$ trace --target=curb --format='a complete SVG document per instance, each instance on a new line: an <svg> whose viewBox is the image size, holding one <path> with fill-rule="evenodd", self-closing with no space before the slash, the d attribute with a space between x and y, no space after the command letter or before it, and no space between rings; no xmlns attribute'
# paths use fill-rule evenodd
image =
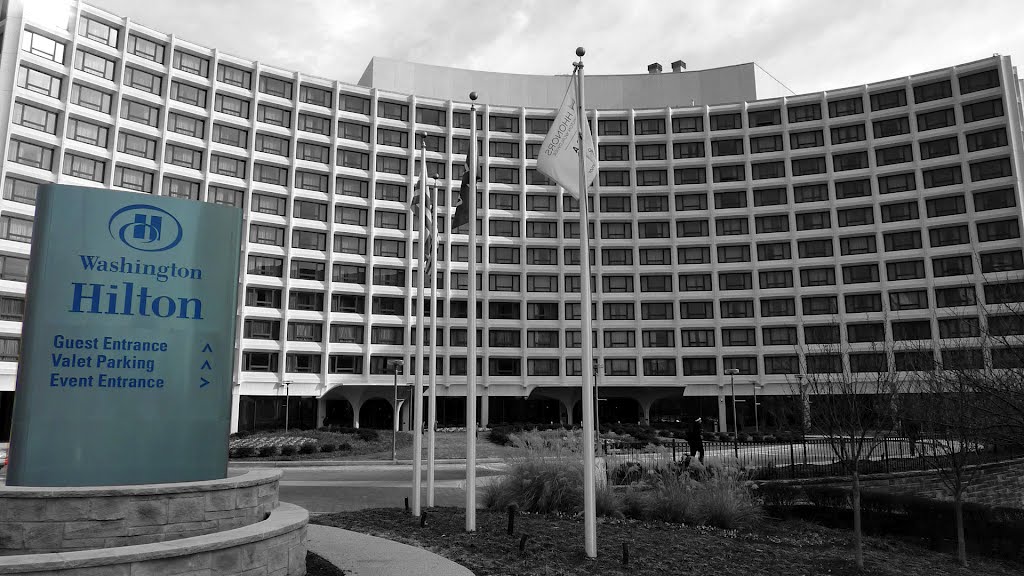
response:
<svg viewBox="0 0 1024 576"><path fill-rule="evenodd" d="M412 467L413 460L400 460L396 462L388 460L307 460L285 461L267 461L229 460L229 468L287 468L310 467L382 466L395 467ZM465 465L467 459L435 459L435 465ZM507 462L503 459L497 458L477 459L477 464L494 464ZM422 464L426 469L426 463Z"/></svg>

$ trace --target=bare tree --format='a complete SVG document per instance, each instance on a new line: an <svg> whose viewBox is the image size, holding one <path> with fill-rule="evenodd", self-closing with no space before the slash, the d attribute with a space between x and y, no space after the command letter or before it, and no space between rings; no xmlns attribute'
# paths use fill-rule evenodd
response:
<svg viewBox="0 0 1024 576"><path fill-rule="evenodd" d="M824 436L836 457L850 476L853 514L856 565L860 568L864 567L861 513L860 474L864 461L869 460L883 442L884 435L893 429L899 396L904 388L900 373L891 370L891 352L874 348L869 352L857 352L834 345L827 345L805 355L807 368L801 380L801 394L809 398L813 409L811 433Z"/></svg>

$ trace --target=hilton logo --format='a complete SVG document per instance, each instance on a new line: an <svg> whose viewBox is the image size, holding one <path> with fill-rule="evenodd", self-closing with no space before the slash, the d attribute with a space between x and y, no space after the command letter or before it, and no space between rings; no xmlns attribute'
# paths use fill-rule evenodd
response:
<svg viewBox="0 0 1024 576"><path fill-rule="evenodd" d="M165 210L150 205L134 204L119 209L111 217L108 223L108 229L112 237L134 249L145 252L158 252L171 249L181 241L183 233L182 227L176 218Z"/></svg>

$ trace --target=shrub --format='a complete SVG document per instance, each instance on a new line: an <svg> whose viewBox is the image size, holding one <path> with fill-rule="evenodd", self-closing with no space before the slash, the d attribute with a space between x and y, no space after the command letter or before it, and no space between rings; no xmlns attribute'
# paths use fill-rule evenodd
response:
<svg viewBox="0 0 1024 576"><path fill-rule="evenodd" d="M320 445L320 451L324 453L328 453L335 452L336 448L335 444L331 443L324 443Z"/></svg>
<svg viewBox="0 0 1024 576"><path fill-rule="evenodd" d="M241 446L234 449L234 458L246 458L253 457L256 453L255 447L250 446Z"/></svg>
<svg viewBox="0 0 1024 576"><path fill-rule="evenodd" d="M275 456L278 452L277 446L271 445L264 445L259 448L258 453L260 457L270 457Z"/></svg>
<svg viewBox="0 0 1024 576"><path fill-rule="evenodd" d="M726 474L718 474L704 483L702 494L703 498L702 504L707 524L721 528L730 529L749 528L762 520L763 513L756 503L745 482L738 475Z"/></svg>
<svg viewBox="0 0 1024 576"><path fill-rule="evenodd" d="M282 456L291 456L296 454L297 450L296 446L292 445L283 445L280 450Z"/></svg>
<svg viewBox="0 0 1024 576"><path fill-rule="evenodd" d="M818 507L833 508L845 508L849 506L850 499L849 490L845 487L825 485L810 485L804 487L804 493L811 504Z"/></svg>
<svg viewBox="0 0 1024 576"><path fill-rule="evenodd" d="M794 506L799 501L802 494L801 487L793 485L769 482L760 484L758 488L758 492L763 503L767 506L779 507L777 506L788 507Z"/></svg>
<svg viewBox="0 0 1024 576"><path fill-rule="evenodd" d="M595 494L596 514L599 516L617 519L620 519L624 517L621 507L621 502L619 496L608 486L596 490Z"/></svg>
<svg viewBox="0 0 1024 576"><path fill-rule="evenodd" d="M491 442L498 445L509 445L509 438L508 436L511 430L510 427L504 426L495 426L490 429L488 433L487 439Z"/></svg>
<svg viewBox="0 0 1024 576"><path fill-rule="evenodd" d="M318 452L318 446L316 442L305 442L300 445L298 452L301 454L312 454Z"/></svg>
<svg viewBox="0 0 1024 576"><path fill-rule="evenodd" d="M635 462L623 462L617 466L611 471L610 480L613 485L628 485L639 481L643 475L643 469L639 463Z"/></svg>
<svg viewBox="0 0 1024 576"><path fill-rule="evenodd" d="M356 430L355 435L356 433L357 438L365 442L376 442L380 440L380 436L377 430L362 428Z"/></svg>
<svg viewBox="0 0 1024 576"><path fill-rule="evenodd" d="M340 451L348 451L352 448L350 443L346 442L342 442L337 446L337 450Z"/></svg>

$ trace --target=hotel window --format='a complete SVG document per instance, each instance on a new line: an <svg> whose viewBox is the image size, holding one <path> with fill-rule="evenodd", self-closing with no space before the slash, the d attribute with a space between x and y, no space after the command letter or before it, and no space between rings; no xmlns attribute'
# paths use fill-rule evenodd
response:
<svg viewBox="0 0 1024 576"><path fill-rule="evenodd" d="M913 201L881 205L882 222L888 222L914 220L919 219L918 204L916 200Z"/></svg>
<svg viewBox="0 0 1024 576"><path fill-rule="evenodd" d="M168 129L173 132L195 138L203 139L205 132L205 121L201 119L181 114L174 112L170 112L168 116ZM244 141L237 146L244 147Z"/></svg>
<svg viewBox="0 0 1024 576"><path fill-rule="evenodd" d="M56 134L57 114L54 112L18 101L14 105L14 123L31 129L40 131L50 134Z"/></svg>
<svg viewBox="0 0 1024 576"><path fill-rule="evenodd" d="M679 274L680 291L708 291L712 290L712 278L710 274Z"/></svg>
<svg viewBox="0 0 1024 576"><path fill-rule="evenodd" d="M243 351L242 368L243 371L264 372L278 372L278 363L279 353L272 352Z"/></svg>
<svg viewBox="0 0 1024 576"><path fill-rule="evenodd" d="M671 292L673 288L671 275L641 275L640 280L640 284L641 292Z"/></svg>
<svg viewBox="0 0 1024 576"><path fill-rule="evenodd" d="M489 180L491 183L508 184L519 184L520 176L519 168L499 167L491 167L489 170Z"/></svg>
<svg viewBox="0 0 1024 576"><path fill-rule="evenodd" d="M607 136L628 135L628 124L626 120L598 120L598 135L603 136Z"/></svg>
<svg viewBox="0 0 1024 576"><path fill-rule="evenodd" d="M248 134L247 130L227 125L214 124L212 139L214 142L242 148L247 148ZM257 138L257 145L260 146L263 142L261 138Z"/></svg>
<svg viewBox="0 0 1024 576"><path fill-rule="evenodd" d="M408 121L408 113L409 109L407 105L384 101L378 101L377 112L377 117L403 121Z"/></svg>
<svg viewBox="0 0 1024 576"><path fill-rule="evenodd" d="M745 244L743 245L719 245L717 248L718 263L729 263L750 262L750 246Z"/></svg>
<svg viewBox="0 0 1024 576"><path fill-rule="evenodd" d="M838 325L832 324L824 325L806 325L803 327L804 337L805 344L838 344L840 341L840 329Z"/></svg>
<svg viewBox="0 0 1024 576"><path fill-rule="evenodd" d="M703 158L705 155L704 146L704 142L677 142L673 144L673 156L675 159L694 158Z"/></svg>
<svg viewBox="0 0 1024 576"><path fill-rule="evenodd" d="M843 280L843 284L850 284L878 282L879 278L878 266L875 264L866 264L862 265L842 266Z"/></svg>
<svg viewBox="0 0 1024 576"><path fill-rule="evenodd" d="M635 331L605 330L603 334L604 348L631 348L635 347Z"/></svg>
<svg viewBox="0 0 1024 576"><path fill-rule="evenodd" d="M792 298L761 298L761 317L788 316L796 316L796 304Z"/></svg>
<svg viewBox="0 0 1024 576"><path fill-rule="evenodd" d="M676 376L676 358L645 358L643 361L643 370L645 376ZM616 366L611 366L608 374L617 374L622 371ZM635 362L632 360L627 360L627 362ZM616 363L622 360L615 360Z"/></svg>
<svg viewBox="0 0 1024 576"><path fill-rule="evenodd" d="M89 18L82 16L79 21L78 34L107 45L116 48L118 40L119 30L108 24Z"/></svg>
<svg viewBox="0 0 1024 576"><path fill-rule="evenodd" d="M974 207L976 212L1012 207L1016 205L1015 201L1016 195L1014 188L1006 188L1002 189L974 192Z"/></svg>
<svg viewBox="0 0 1024 576"><path fill-rule="evenodd" d="M956 121L953 109L949 108L918 114L917 117L918 131L925 131L942 128L955 125Z"/></svg>
<svg viewBox="0 0 1024 576"><path fill-rule="evenodd" d="M790 149L798 149L820 147L824 145L823 132L820 130L811 130L813 131L798 132L790 134ZM834 134L839 129L832 129ZM859 125L863 131L862 125ZM835 140L835 136L833 136L833 141ZM753 138L752 140L752 149L753 147ZM781 146L777 149L781 150Z"/></svg>
<svg viewBox="0 0 1024 576"><path fill-rule="evenodd" d="M520 260L520 250L518 246L511 247L501 246L491 246L489 249L489 262L496 264L519 264Z"/></svg>
<svg viewBox="0 0 1024 576"><path fill-rule="evenodd" d="M791 246L789 242L782 242L780 243L762 243L757 245L758 261L786 260L791 258ZM724 247L720 247L720 257L719 261L722 262L721 255L721 249Z"/></svg>
<svg viewBox="0 0 1024 576"><path fill-rule="evenodd" d="M558 266L558 252L556 248L527 248L527 264L531 265L554 266Z"/></svg>
<svg viewBox="0 0 1024 576"><path fill-rule="evenodd" d="M889 292L890 309L894 311L924 309L928 309L928 298L926 290L909 290L911 291Z"/></svg>
<svg viewBox="0 0 1024 576"><path fill-rule="evenodd" d="M288 186L288 169L284 167L258 163L254 163L253 168L253 181L280 186Z"/></svg>
<svg viewBox="0 0 1024 576"><path fill-rule="evenodd" d="M492 132L519 133L519 118L514 117L496 116L489 116L489 130Z"/></svg>
<svg viewBox="0 0 1024 576"><path fill-rule="evenodd" d="M639 118L635 120L635 135L643 135L666 134L664 118L657 118L639 119ZM663 155L660 159L664 159Z"/></svg>
<svg viewBox="0 0 1024 576"><path fill-rule="evenodd" d="M896 251L916 249L921 248L922 245L920 232L916 230L902 232L890 233L884 235L884 243L886 251Z"/></svg>
<svg viewBox="0 0 1024 576"><path fill-rule="evenodd" d="M152 194L154 177L152 173L119 165L115 168L113 185L133 190Z"/></svg>
<svg viewBox="0 0 1024 576"><path fill-rule="evenodd" d="M630 174L629 170L600 170L599 177L600 186L629 186L630 182Z"/></svg>
<svg viewBox="0 0 1024 576"><path fill-rule="evenodd" d="M961 214L966 212L966 205L963 195L955 195L939 198L930 199L926 201L927 214L930 218L947 216Z"/></svg>
<svg viewBox="0 0 1024 576"><path fill-rule="evenodd" d="M520 276L517 274L502 274L490 273L488 279L488 286L490 290L509 292L520 292Z"/></svg>
<svg viewBox="0 0 1024 576"><path fill-rule="evenodd" d="M528 376L559 376L559 361L556 359L528 359L527 363L528 371Z"/></svg>
<svg viewBox="0 0 1024 576"><path fill-rule="evenodd" d="M382 128L378 128L377 133L377 141L378 145L407 148L408 146L408 133L399 131L386 129Z"/></svg>
<svg viewBox="0 0 1024 576"><path fill-rule="evenodd" d="M603 319L608 320L634 320L634 304L631 302L612 302L603 304Z"/></svg>
<svg viewBox="0 0 1024 576"><path fill-rule="evenodd" d="M215 103L214 107L215 111L226 114L246 119L249 119L250 109L250 102L245 100L218 93L215 97Z"/></svg>
<svg viewBox="0 0 1024 576"><path fill-rule="evenodd" d="M827 184L809 184L811 185L794 186L794 199L796 203L814 202L821 201L825 201L829 200L829 192Z"/></svg>
<svg viewBox="0 0 1024 576"><path fill-rule="evenodd" d="M494 237L498 237L519 238L521 235L519 226L520 224L518 220L489 220L489 231L488 235Z"/></svg>
<svg viewBox="0 0 1024 576"><path fill-rule="evenodd" d="M749 300L724 300L720 302L722 318L753 318L754 314L753 301Z"/></svg>
<svg viewBox="0 0 1024 576"><path fill-rule="evenodd" d="M3 198L9 200L26 204L34 205L36 201L36 197L39 184L8 176L4 184Z"/></svg>
<svg viewBox="0 0 1024 576"><path fill-rule="evenodd" d="M407 175L408 171L408 160L405 158L400 158L378 155L376 158L376 172L403 175ZM366 154L358 153L362 156L367 156Z"/></svg>
<svg viewBox="0 0 1024 576"><path fill-rule="evenodd" d="M838 223L840 227L856 226L872 224L874 222L873 207L862 207L860 208L853 208L837 211L837 215Z"/></svg>
<svg viewBox="0 0 1024 576"><path fill-rule="evenodd" d="M173 56L172 64L174 68L204 78L209 78L209 59L181 51L175 50Z"/></svg>
<svg viewBox="0 0 1024 576"><path fill-rule="evenodd" d="M1006 220L982 223L976 224L979 242L984 242L1011 239L1020 237L1020 233L1018 223L1016 219Z"/></svg>
<svg viewBox="0 0 1024 576"><path fill-rule="evenodd" d="M379 286L405 287L406 283L406 277L405 270L401 269L380 267L378 266L373 268L372 284ZM363 275L365 278L365 271Z"/></svg>
<svg viewBox="0 0 1024 576"><path fill-rule="evenodd" d="M674 181L676 185L695 184L702 184L706 182L706 171L703 166L699 168L676 168L674 171Z"/></svg>
<svg viewBox="0 0 1024 576"><path fill-rule="evenodd" d="M82 156L80 156L70 153L66 153L63 165L63 173L67 175L90 180L97 182L103 182L105 174L105 162ZM12 145L16 141L12 141Z"/></svg>
<svg viewBox="0 0 1024 576"><path fill-rule="evenodd" d="M722 346L756 346L756 331L752 328L722 328Z"/></svg>
<svg viewBox="0 0 1024 576"><path fill-rule="evenodd" d="M804 315L814 315L837 314L839 309L836 296L820 296L812 297L806 296L802 298L802 309Z"/></svg>
<svg viewBox="0 0 1024 576"><path fill-rule="evenodd" d="M667 302L648 302L646 303L641 303L641 316L643 320L670 320L674 318L674 308L672 304Z"/></svg>
<svg viewBox="0 0 1024 576"><path fill-rule="evenodd" d="M970 167L972 182L1012 176L1012 172L1011 163L1009 158L1002 158L998 159L972 163Z"/></svg>
<svg viewBox="0 0 1024 576"><path fill-rule="evenodd" d="M215 155L211 155L210 164L210 171L214 173L230 177L244 179L246 170L246 161L244 160L231 157Z"/></svg>
<svg viewBox="0 0 1024 576"><path fill-rule="evenodd" d="M71 93L71 103L106 114L110 114L112 99L111 94L82 85L73 83Z"/></svg>
<svg viewBox="0 0 1024 576"><path fill-rule="evenodd" d="M290 128L291 111L271 106L260 104L257 108L257 121L286 128Z"/></svg>
<svg viewBox="0 0 1024 576"><path fill-rule="evenodd" d="M716 166L712 168L714 182L726 182L743 181L745 177L744 174L744 167L741 163L740 165Z"/></svg>
<svg viewBox="0 0 1024 576"><path fill-rule="evenodd" d="M206 108L207 96L207 91L203 89L176 81L172 81L171 85L170 98L177 101L202 108Z"/></svg>
<svg viewBox="0 0 1024 576"><path fill-rule="evenodd" d="M833 169L836 171L844 171L868 168L869 166L868 156L865 151L840 154L833 154Z"/></svg>
<svg viewBox="0 0 1024 576"><path fill-rule="evenodd" d="M162 184L162 192L164 196L195 200L199 199L201 187L201 183L168 176L164 176Z"/></svg>
<svg viewBox="0 0 1024 576"><path fill-rule="evenodd" d="M878 176L878 189L880 194L896 193L916 190L916 182L914 172L909 172L902 174L897 174L885 176Z"/></svg>
<svg viewBox="0 0 1024 576"><path fill-rule="evenodd" d="M237 208L242 208L242 204L245 198L245 192L224 187L211 185L207 190L207 201L216 204L223 204L226 206L233 206Z"/></svg>
<svg viewBox="0 0 1024 576"><path fill-rule="evenodd" d="M884 373L889 371L888 362L884 353L852 353L849 355L850 369L851 373Z"/></svg>
<svg viewBox="0 0 1024 576"><path fill-rule="evenodd" d="M11 139L8 151L7 160L35 168L48 171L52 171L53 153L53 149L32 143Z"/></svg>
<svg viewBox="0 0 1024 576"><path fill-rule="evenodd" d="M769 270L759 272L759 288L764 289L789 288L793 287L793 276L791 270Z"/></svg>
<svg viewBox="0 0 1024 576"><path fill-rule="evenodd" d="M360 266L348 264L334 264L332 270L332 280L336 282L357 284L362 285L366 285L366 270L365 266Z"/></svg>
<svg viewBox="0 0 1024 576"><path fill-rule="evenodd" d="M274 340L278 340L280 336L280 322L275 320L253 319L246 319L244 325L243 338Z"/></svg>
<svg viewBox="0 0 1024 576"><path fill-rule="evenodd" d="M309 190L326 194L328 191L328 175L298 170L296 170L294 186L298 189Z"/></svg>
<svg viewBox="0 0 1024 576"><path fill-rule="evenodd" d="M945 277L952 276L969 275L973 273L973 264L971 256L955 256L943 258L932 258L933 270L934 277Z"/></svg>
<svg viewBox="0 0 1024 576"><path fill-rule="evenodd" d="M808 258L831 257L833 254L833 245L831 239L819 239L815 240L806 240L798 241L798 252L800 258Z"/></svg>
<svg viewBox="0 0 1024 576"><path fill-rule="evenodd" d="M637 212L669 212L668 200L668 196L637 196Z"/></svg>
<svg viewBox="0 0 1024 576"><path fill-rule="evenodd" d="M670 228L668 222L637 222L638 238L643 239L670 238L671 234Z"/></svg>
<svg viewBox="0 0 1024 576"><path fill-rule="evenodd" d="M976 304L976 296L973 286L960 286L935 290L936 306L940 308L964 306L972 306Z"/></svg>
<svg viewBox="0 0 1024 576"><path fill-rule="evenodd" d="M707 220L676 220L676 236L680 238L691 238L709 235Z"/></svg>
<svg viewBox="0 0 1024 576"><path fill-rule="evenodd" d="M546 135L550 129L553 122L553 120L548 118L526 118L526 128L525 132L529 134Z"/></svg>
<svg viewBox="0 0 1024 576"><path fill-rule="evenodd" d="M427 151L442 153L446 152L446 141L445 136L430 134L425 135L418 133L415 136L415 144L417 149L426 148ZM516 154L515 158L518 158L518 148ZM428 173L432 173L432 170L428 170Z"/></svg>
<svg viewBox="0 0 1024 576"><path fill-rule="evenodd" d="M796 374L800 373L799 360L798 356L764 356L765 374Z"/></svg>
<svg viewBox="0 0 1024 576"><path fill-rule="evenodd" d="M534 275L532 274L527 276L528 292L547 292L551 293L558 292L558 276L554 275Z"/></svg>
<svg viewBox="0 0 1024 576"><path fill-rule="evenodd" d="M710 249L707 247L678 247L678 260L679 264L706 264L710 263Z"/></svg>
<svg viewBox="0 0 1024 576"><path fill-rule="evenodd" d="M796 214L796 220L797 230L801 231L806 230L824 229L831 228L830 211L821 211L819 212L809 212Z"/></svg>
<svg viewBox="0 0 1024 576"><path fill-rule="evenodd" d="M713 302L694 302L680 301L680 319L714 319L714 309Z"/></svg>
<svg viewBox="0 0 1024 576"><path fill-rule="evenodd" d="M797 345L797 333L795 327L762 327L762 339L763 345L768 346ZM766 369L768 365L768 360L773 357L765 357Z"/></svg>
<svg viewBox="0 0 1024 576"><path fill-rule="evenodd" d="M752 277L750 273L746 272L737 272L733 273L719 273L719 289L724 291L743 290L748 290L752 289Z"/></svg>
<svg viewBox="0 0 1024 576"><path fill-rule="evenodd" d="M963 112L964 122L967 123L1003 116L1004 113L1001 99L990 100L963 105Z"/></svg>
<svg viewBox="0 0 1024 576"><path fill-rule="evenodd" d="M113 82L116 65L115 62L101 56L79 49L75 55L75 69Z"/></svg>
<svg viewBox="0 0 1024 576"><path fill-rule="evenodd" d="M558 304L553 302L532 302L527 304L527 320L558 320Z"/></svg>
<svg viewBox="0 0 1024 576"><path fill-rule="evenodd" d="M352 178L339 177L336 182L337 191L339 195L363 198L368 198L368 182ZM404 197L404 187L398 186L400 196Z"/></svg>
<svg viewBox="0 0 1024 576"><path fill-rule="evenodd" d="M831 129L831 141L833 145L837 145L842 144L862 141L866 139L865 128L863 124L855 124L841 127L835 127Z"/></svg>
<svg viewBox="0 0 1024 576"><path fill-rule="evenodd" d="M716 368L717 360L715 357L706 357L702 358L690 357L684 357L682 361L683 373L684 376L713 376L718 373Z"/></svg>
<svg viewBox="0 0 1024 576"><path fill-rule="evenodd" d="M31 243L32 237L33 220L28 218L19 218L8 215L0 216L0 239L2 239L25 243Z"/></svg>
<svg viewBox="0 0 1024 576"><path fill-rule="evenodd" d="M925 189L929 188L947 186L959 184L963 182L960 164L951 166L922 171Z"/></svg>
<svg viewBox="0 0 1024 576"><path fill-rule="evenodd" d="M27 281L28 268L29 262L28 258L21 258L13 256L8 256L0 255L0 279L23 282Z"/></svg>
<svg viewBox="0 0 1024 576"><path fill-rule="evenodd" d="M161 95L162 81L163 77L143 70L125 66L123 83L124 85L157 95Z"/></svg>
<svg viewBox="0 0 1024 576"><path fill-rule="evenodd" d="M607 293L629 293L634 292L633 280L633 276L624 276L602 275L602 292Z"/></svg>
<svg viewBox="0 0 1024 576"><path fill-rule="evenodd" d="M972 133L967 135L967 147L969 152L973 152L983 150L1007 146L1008 143L1005 128L1000 127L995 129L981 132Z"/></svg>
<svg viewBox="0 0 1024 576"><path fill-rule="evenodd" d="M676 117L672 118L672 133L682 133L703 132L703 117L696 116L694 117Z"/></svg>
<svg viewBox="0 0 1024 576"><path fill-rule="evenodd" d="M781 112L777 109L772 110L748 111L748 125L752 128L776 125L781 124Z"/></svg>
<svg viewBox="0 0 1024 576"><path fill-rule="evenodd" d="M159 123L161 111L158 107L150 106L133 100L123 99L120 109L120 118L125 119L152 127L159 128Z"/></svg>
<svg viewBox="0 0 1024 576"><path fill-rule="evenodd" d="M369 170L369 155L365 153L356 151L339 148L337 156L337 165L344 167L365 170ZM377 162L380 163L380 157ZM401 159L392 159L396 161Z"/></svg>
<svg viewBox="0 0 1024 576"><path fill-rule="evenodd" d="M870 184L870 180L863 179L838 182L835 183L836 199L845 199L859 197L871 196L872 192Z"/></svg>
<svg viewBox="0 0 1024 576"><path fill-rule="evenodd" d="M636 158L638 161L653 160L666 160L666 150L664 144L646 144L644 145L636 145Z"/></svg>
<svg viewBox="0 0 1024 576"><path fill-rule="evenodd" d="M824 157L811 158L795 159L791 160L792 164L792 176L800 176L816 174L821 174L826 172L826 163Z"/></svg>
<svg viewBox="0 0 1024 576"><path fill-rule="evenodd" d="M305 322L295 322L293 321L288 323L287 332L287 340L292 341L321 342L323 338L323 325L319 323ZM319 372L319 366L316 371Z"/></svg>
<svg viewBox="0 0 1024 576"><path fill-rule="evenodd" d="M817 103L788 107L789 122L794 123L818 120L822 119L821 106Z"/></svg>
<svg viewBox="0 0 1024 576"><path fill-rule="evenodd" d="M217 80L221 82L247 90L251 89L251 72L237 68L222 63L218 65L217 74Z"/></svg>
<svg viewBox="0 0 1024 576"><path fill-rule="evenodd" d="M300 85L299 98L300 102L319 106L327 108L331 108L332 102L331 92L326 89L305 85Z"/></svg>
<svg viewBox="0 0 1024 576"><path fill-rule="evenodd" d="M890 262L886 263L887 277L888 281L901 281L925 278L924 262L920 260L910 260L908 261Z"/></svg>
<svg viewBox="0 0 1024 576"><path fill-rule="evenodd" d="M870 95L871 110L875 111L907 106L906 92L902 89L882 93L878 93Z"/></svg>
<svg viewBox="0 0 1024 576"><path fill-rule="evenodd" d="M716 140L711 142L713 157L721 156L742 155L744 151L743 143L743 139L732 139L730 140Z"/></svg>
<svg viewBox="0 0 1024 576"><path fill-rule="evenodd" d="M395 240L378 238L374 240L374 248L373 255L377 256L395 258L406 258L406 242L401 240Z"/></svg>
<svg viewBox="0 0 1024 576"><path fill-rule="evenodd" d="M633 237L632 230L632 224L629 222L605 222L601 224L601 239L628 239Z"/></svg>
<svg viewBox="0 0 1024 576"><path fill-rule="evenodd" d="M832 118L863 113L863 102L862 97L858 97L828 102L829 116Z"/></svg>
<svg viewBox="0 0 1024 576"><path fill-rule="evenodd" d="M715 209L722 209L743 208L747 206L747 197L745 191L735 191L731 192L721 192L715 193Z"/></svg>
<svg viewBox="0 0 1024 576"><path fill-rule="evenodd" d="M910 133L909 119L906 117L899 117L890 119L873 121L873 131L875 139L890 137Z"/></svg>
<svg viewBox="0 0 1024 576"><path fill-rule="evenodd" d="M707 203L707 196L703 193L697 194L680 194L675 196L676 211L683 211L706 210L708 206Z"/></svg>
<svg viewBox="0 0 1024 576"><path fill-rule="evenodd" d="M946 339L976 337L980 334L980 329L977 317L966 317L962 318L952 318L938 319L939 339Z"/></svg>
<svg viewBox="0 0 1024 576"><path fill-rule="evenodd" d="M640 264L646 266L650 265L665 266L672 266L671 248L640 248ZM632 253L630 249L629 254L629 265L632 265Z"/></svg>
<svg viewBox="0 0 1024 576"><path fill-rule="evenodd" d="M292 310L323 311L324 295L318 292L308 292L292 291L289 295L289 303L288 308Z"/></svg>
<svg viewBox="0 0 1024 576"><path fill-rule="evenodd" d="M997 69L990 70L958 77L961 95L983 90L1000 86L999 73Z"/></svg>
<svg viewBox="0 0 1024 576"><path fill-rule="evenodd" d="M994 315L988 317L988 324L990 333L997 336L1024 335L1024 319L1017 315Z"/></svg>
<svg viewBox="0 0 1024 576"><path fill-rule="evenodd" d="M250 243L284 247L284 229L278 227L256 224L250 224L249 239Z"/></svg>
<svg viewBox="0 0 1024 576"><path fill-rule="evenodd" d="M350 94L340 93L339 98L338 107L341 111L367 115L370 113L370 100L366 98ZM382 101L381 104L387 104Z"/></svg>
<svg viewBox="0 0 1024 576"><path fill-rule="evenodd" d="M246 273L261 276L272 276L276 278L281 278L284 273L284 260L267 256L249 256L248 264L246 269ZM279 305L274 308L281 306Z"/></svg>
<svg viewBox="0 0 1024 576"><path fill-rule="evenodd" d="M293 216L296 218L314 220L323 222L327 222L327 205L321 203L301 200L294 200Z"/></svg>
<svg viewBox="0 0 1024 576"><path fill-rule="evenodd" d="M322 357L317 354L302 354L290 353L286 355L286 372L291 373L307 373L316 374L321 371L321 365Z"/></svg>
<svg viewBox="0 0 1024 576"><path fill-rule="evenodd" d="M171 164L197 170L201 170L203 153L202 151L172 144L168 144L166 150L165 157L165 161Z"/></svg>
<svg viewBox="0 0 1024 576"><path fill-rule="evenodd" d="M718 114L710 116L710 127L711 131L742 129L742 123L741 114L737 113L733 113L731 114Z"/></svg>
<svg viewBox="0 0 1024 576"><path fill-rule="evenodd" d="M30 91L36 92L52 98L59 98L61 90L61 79L39 71L21 66L18 71L17 85Z"/></svg>
<svg viewBox="0 0 1024 576"><path fill-rule="evenodd" d="M921 158L923 160L954 155L959 154L958 140L956 136L952 137L928 141L919 143ZM971 139L969 134L968 139L968 150L971 151Z"/></svg>
<svg viewBox="0 0 1024 576"><path fill-rule="evenodd" d="M446 117L446 111L444 110L425 108L417 108L415 119L416 123L425 124L442 127L447 126Z"/></svg>
<svg viewBox="0 0 1024 576"><path fill-rule="evenodd" d="M330 136L332 132L330 131L331 119L311 114L299 113L297 121L297 129L301 131ZM368 140L368 131L367 138Z"/></svg>
<svg viewBox="0 0 1024 576"><path fill-rule="evenodd" d="M913 161L913 150L911 144L876 149L876 165L883 166Z"/></svg>
<svg viewBox="0 0 1024 576"><path fill-rule="evenodd" d="M65 46L63 43L37 33L25 29L22 36L22 41L21 48L25 51L60 64L64 64Z"/></svg>
<svg viewBox="0 0 1024 576"><path fill-rule="evenodd" d="M296 159L329 165L329 149L325 146L318 145L313 143L298 141L296 147Z"/></svg>
<svg viewBox="0 0 1024 576"><path fill-rule="evenodd" d="M855 255L876 253L876 242L874 234L866 236L859 236L840 238L841 255Z"/></svg>
<svg viewBox="0 0 1024 576"><path fill-rule="evenodd" d="M521 365L520 358L490 358L488 362L488 375L493 376L521 376Z"/></svg>
<svg viewBox="0 0 1024 576"><path fill-rule="evenodd" d="M936 82L914 87L914 97L915 103L921 103L952 97L951 83L948 79Z"/></svg>

